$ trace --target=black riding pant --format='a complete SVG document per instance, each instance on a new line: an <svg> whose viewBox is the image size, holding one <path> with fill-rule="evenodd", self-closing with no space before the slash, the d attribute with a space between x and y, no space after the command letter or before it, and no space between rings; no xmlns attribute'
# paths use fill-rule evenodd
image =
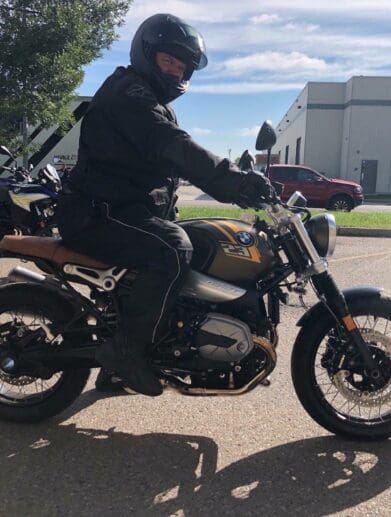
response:
<svg viewBox="0 0 391 517"><path fill-rule="evenodd" d="M132 342L149 344L154 343L165 328L167 319L188 271L193 249L188 236L182 228L173 222L153 216L144 205L137 205L112 207L107 203L96 203L76 193L62 195L58 208L59 231L65 245L79 252L90 256L110 265L131 269L137 269L139 273L133 283L131 289L121 294L120 300L122 329Z"/></svg>

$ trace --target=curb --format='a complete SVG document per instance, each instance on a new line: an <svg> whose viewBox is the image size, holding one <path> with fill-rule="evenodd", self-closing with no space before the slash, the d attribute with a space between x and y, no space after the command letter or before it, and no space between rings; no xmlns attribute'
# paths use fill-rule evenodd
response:
<svg viewBox="0 0 391 517"><path fill-rule="evenodd" d="M341 227L337 227L337 235L340 236L364 237L380 237L384 238L391 237L391 229L369 228L363 228Z"/></svg>

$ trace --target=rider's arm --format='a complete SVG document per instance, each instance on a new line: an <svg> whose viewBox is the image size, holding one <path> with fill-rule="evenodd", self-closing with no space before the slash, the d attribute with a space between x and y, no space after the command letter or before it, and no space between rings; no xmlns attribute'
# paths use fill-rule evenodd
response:
<svg viewBox="0 0 391 517"><path fill-rule="evenodd" d="M124 137L156 166L157 172L161 169L162 162L171 164L182 178L186 179L221 202L235 202L241 184L245 174L226 159L221 158L208 151L199 145L173 121L169 120L162 106L147 99L128 98L124 96L114 108L116 120L118 129Z"/></svg>

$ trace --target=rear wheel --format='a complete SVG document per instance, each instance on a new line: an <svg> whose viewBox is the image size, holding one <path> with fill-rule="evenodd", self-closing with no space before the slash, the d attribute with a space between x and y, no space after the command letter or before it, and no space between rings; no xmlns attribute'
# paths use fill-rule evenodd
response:
<svg viewBox="0 0 391 517"><path fill-rule="evenodd" d="M18 350L24 346L33 346L39 342L39 346L54 347L62 346L63 337L59 332L62 327L73 315L72 307L65 304L53 304L53 300L49 295L45 298L45 293L41 291L39 298L29 296L28 287L21 297L22 291L8 286L4 295L0 297L0 419L17 422L36 422L58 414L71 404L81 393L88 379L89 369L78 369L59 372L44 378L31 375L25 371L18 371L17 364Z"/></svg>
<svg viewBox="0 0 391 517"><path fill-rule="evenodd" d="M350 211L354 208L354 204L352 200L349 196L345 195L337 195L330 200L328 208L329 210L338 211Z"/></svg>
<svg viewBox="0 0 391 517"><path fill-rule="evenodd" d="M367 377L354 349L349 351L350 347L345 335L337 328L332 317L328 315L315 323L308 325L301 330L295 344L292 359L292 376L296 392L302 404L311 417L322 426L332 432L349 438L371 440L385 439L391 436L391 298L384 296L378 298L360 299L350 303L350 309L355 321L379 366L382 378L376 385Z"/></svg>

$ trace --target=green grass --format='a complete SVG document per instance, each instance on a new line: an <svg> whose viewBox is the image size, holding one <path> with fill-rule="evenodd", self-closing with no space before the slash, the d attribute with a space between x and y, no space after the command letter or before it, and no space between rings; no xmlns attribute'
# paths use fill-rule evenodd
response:
<svg viewBox="0 0 391 517"><path fill-rule="evenodd" d="M348 213L342 212L332 212L336 219L337 225L343 227L366 228L374 228L391 229L391 212L357 212L353 211ZM238 208L226 208L188 207L181 207L179 213L179 219L214 217L219 217L240 218L243 213L256 213L251 210L242 210ZM325 212L322 210L310 210L313 214ZM261 211L257 213L261 218L265 217L265 213Z"/></svg>

